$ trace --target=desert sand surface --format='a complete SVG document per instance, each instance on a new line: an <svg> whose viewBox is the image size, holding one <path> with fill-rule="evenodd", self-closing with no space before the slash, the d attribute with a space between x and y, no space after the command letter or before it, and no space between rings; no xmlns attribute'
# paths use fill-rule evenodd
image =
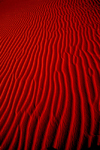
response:
<svg viewBox="0 0 100 150"><path fill-rule="evenodd" d="M0 0L0 150L49 150L53 149L60 150L85 150L91 148L95 150L100 147L100 4L99 0Z"/></svg>

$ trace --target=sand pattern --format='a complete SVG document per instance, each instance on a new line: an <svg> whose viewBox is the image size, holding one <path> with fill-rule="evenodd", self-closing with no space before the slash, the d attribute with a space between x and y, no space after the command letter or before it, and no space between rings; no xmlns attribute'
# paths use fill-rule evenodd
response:
<svg viewBox="0 0 100 150"><path fill-rule="evenodd" d="M16 0L15 6L13 0L8 0L9 4L10 5L5 5L7 0L3 2L1 0L0 5L2 6L1 13L0 33L1 31L0 46L0 98L0 150L47 150L48 147L53 147L58 150L83 150L96 145L100 146L100 12L99 1L95 0L50 0L24 1L20 2Z"/></svg>

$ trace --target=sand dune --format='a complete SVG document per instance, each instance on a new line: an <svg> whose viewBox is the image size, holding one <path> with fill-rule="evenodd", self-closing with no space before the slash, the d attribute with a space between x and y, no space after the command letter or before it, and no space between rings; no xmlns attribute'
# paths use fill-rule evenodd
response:
<svg viewBox="0 0 100 150"><path fill-rule="evenodd" d="M98 0L30 0L21 0L23 1L15 0L16 1L8 0L0 1L0 30L1 36L0 41L1 45L0 56L0 120L0 150L46 150L52 147L58 150L83 150L92 147L100 146L100 15L99 13L100 9Z"/></svg>

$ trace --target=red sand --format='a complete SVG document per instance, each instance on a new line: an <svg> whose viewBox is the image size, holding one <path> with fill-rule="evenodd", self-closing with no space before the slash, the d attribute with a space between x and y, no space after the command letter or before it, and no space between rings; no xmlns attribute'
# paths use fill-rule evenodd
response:
<svg viewBox="0 0 100 150"><path fill-rule="evenodd" d="M0 134L0 150L47 150L48 147L53 147L59 150L83 150L87 148L92 147L100 146L100 13L99 0L0 0L0 69Z"/></svg>

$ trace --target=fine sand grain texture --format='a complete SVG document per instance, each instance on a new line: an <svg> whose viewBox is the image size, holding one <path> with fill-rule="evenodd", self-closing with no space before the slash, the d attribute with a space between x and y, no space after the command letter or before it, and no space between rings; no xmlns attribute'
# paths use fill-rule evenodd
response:
<svg viewBox="0 0 100 150"><path fill-rule="evenodd" d="M0 150L49 150L53 149L58 150L85 150L92 147L95 150L100 147L100 1L98 0L0 0Z"/></svg>

